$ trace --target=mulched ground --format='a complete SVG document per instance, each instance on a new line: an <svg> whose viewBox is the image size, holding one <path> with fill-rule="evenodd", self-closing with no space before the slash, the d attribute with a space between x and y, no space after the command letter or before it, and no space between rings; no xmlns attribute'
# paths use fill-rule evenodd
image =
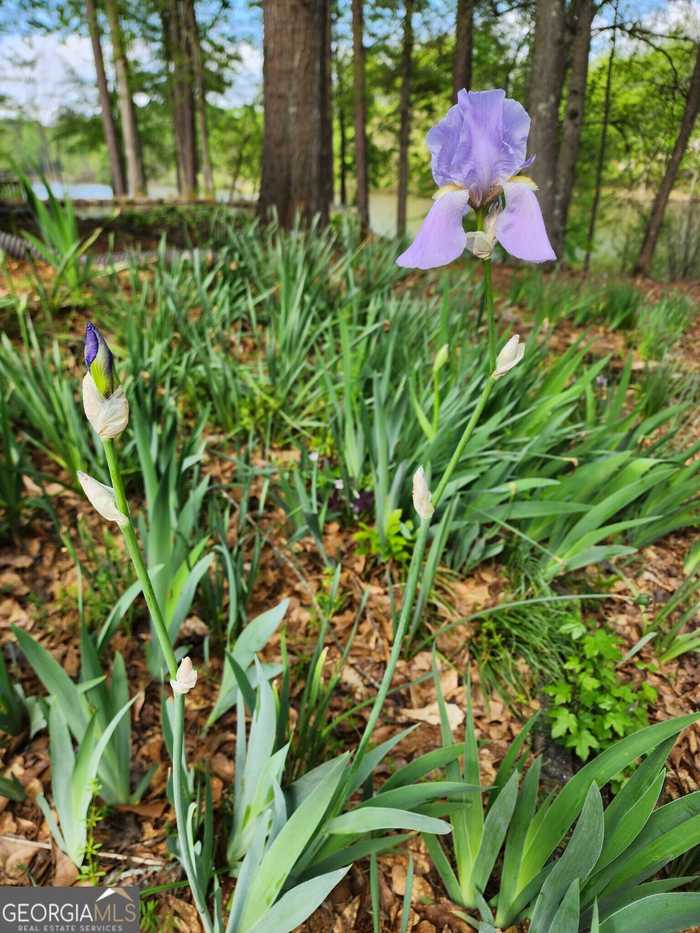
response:
<svg viewBox="0 0 700 933"><path fill-rule="evenodd" d="M132 694L138 693L132 716L134 768L143 772L155 762L159 767L141 804L112 810L97 827L103 883L126 882L146 887L178 881L182 873L166 852L166 839L175 822L165 794L168 762L160 728L160 687L151 682L144 664L145 623L142 615L130 635L120 631L112 643L125 656ZM72 557L57 539L50 521L35 515L18 541L0 548L0 642L27 695L44 692L15 645L10 626L14 623L35 635L72 677L79 673L78 577ZM365 592L367 603L334 700L333 712L373 696L382 674L391 644L391 617L385 570L357 552L351 527L327 526L325 543L328 553L341 563L342 608L333 615L326 670L338 660ZM51 794L47 736L45 732L30 740L26 734L7 740L1 750L2 774L17 777L28 796L21 805L0 797L0 883L10 885L75 883L76 870L52 843L48 828L34 800L42 791ZM317 639L315 600L326 584L323 566L310 540L288 545L283 512L270 507L259 520L268 541L250 607L250 617L289 596L291 601L287 621L287 647L292 661L308 658ZM638 642L654 606L664 602L683 578L682 560L697 534L674 534L641 552L611 594L597 609L597 617L616 630L629 648ZM464 716L463 673L471 671L477 731L483 743L482 778L488 784L508 745L536 704L517 709L480 690L479 671L469 656L469 639L478 623L460 624L438 640L444 658L442 685L459 735ZM215 699L223 659L214 656L207 670L202 664L202 642L208 631L207 620L192 615L182 629L201 675L197 688L188 700L187 742L190 761L211 767L215 807L221 803L233 776L233 715L224 716L208 734L202 727ZM377 743L410 723L421 723L392 755L392 766L439 745L434 686L427 680L393 694L375 736ZM367 865L356 865L328 900L301 929L313 933L371 931ZM497 565L484 564L467 577L452 582L430 606L430 623L434 628L500 602L507 584ZM419 841L412 844L416 871L410 929L419 933L472 930L453 911ZM700 708L700 673L696 655L685 655L649 676L660 697L650 719L659 720ZM686 731L672 751L665 793L671 798L700 788L700 726ZM385 931L398 930L408 857L404 852L380 858L380 879ZM102 527L81 496L57 482L47 487L64 528L75 530L78 516L100 535ZM157 930L199 930L198 920L186 893L178 888L161 897ZM406 684L430 670L430 653L423 651L399 665L395 685ZM599 328L595 335L593 353L621 352L620 336ZM360 713L336 736L338 750L355 745L364 721ZM217 482L231 480L230 466L210 453L206 466ZM560 349L577 336L566 323L552 332L551 349ZM683 365L698 365L694 331L683 344ZM279 636L267 648L267 660L279 659ZM638 590L648 595L653 605L642 608L634 598ZM400 599L400 575L395 572L394 600ZM641 655L652 661L650 646Z"/></svg>

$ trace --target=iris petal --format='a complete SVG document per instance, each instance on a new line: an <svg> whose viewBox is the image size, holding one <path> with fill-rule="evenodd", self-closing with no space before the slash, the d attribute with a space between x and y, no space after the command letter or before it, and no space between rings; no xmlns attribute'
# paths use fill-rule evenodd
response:
<svg viewBox="0 0 700 933"><path fill-rule="evenodd" d="M395 260L400 267L427 269L445 265L458 258L465 250L467 239L463 224L463 218L468 210L468 193L464 191L452 191L444 194L433 205L430 210L410 247Z"/></svg>
<svg viewBox="0 0 700 933"><path fill-rule="evenodd" d="M439 187L449 182L456 182L468 190L477 204L494 186L501 184L521 169L525 160L530 119L523 107L516 101L506 98L504 90L497 89L479 92L459 91L458 102L428 134L427 141L431 152L433 177Z"/></svg>
<svg viewBox="0 0 700 933"><path fill-rule="evenodd" d="M531 262L543 262L555 260L556 256L549 241L538 200L533 190L524 183L514 182L503 185L506 203L505 210L497 217L495 229L496 237L503 247L514 257Z"/></svg>

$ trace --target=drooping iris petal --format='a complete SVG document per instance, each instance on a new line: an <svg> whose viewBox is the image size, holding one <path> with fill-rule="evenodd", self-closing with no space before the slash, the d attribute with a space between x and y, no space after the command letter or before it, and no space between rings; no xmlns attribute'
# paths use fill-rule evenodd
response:
<svg viewBox="0 0 700 933"><path fill-rule="evenodd" d="M451 108L445 118L428 133L427 142L431 152L433 176L439 187L451 182L459 184L468 190L474 202L478 204L493 186L501 184L521 169L525 160L530 119L523 107L516 101L506 98L504 90L497 89L481 92L459 91L457 104Z"/></svg>
<svg viewBox="0 0 700 933"><path fill-rule="evenodd" d="M458 258L464 251L467 241L462 219L468 211L468 192L459 190L446 192L434 203L430 210L410 247L396 259L396 263L400 266L410 268L428 269L448 264Z"/></svg>
<svg viewBox="0 0 700 933"><path fill-rule="evenodd" d="M523 182L514 182L503 185L506 205L505 210L497 217L495 229L496 237L506 251L515 257L526 261L538 263L555 260L556 256L549 241L538 200L532 188Z"/></svg>

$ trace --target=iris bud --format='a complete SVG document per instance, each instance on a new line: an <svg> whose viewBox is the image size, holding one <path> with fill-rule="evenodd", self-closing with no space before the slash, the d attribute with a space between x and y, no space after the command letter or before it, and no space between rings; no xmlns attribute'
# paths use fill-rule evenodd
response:
<svg viewBox="0 0 700 933"><path fill-rule="evenodd" d="M430 519L434 511L431 493L428 486L424 470L421 465L414 474L413 479L413 504L415 509L421 520L426 521Z"/></svg>
<svg viewBox="0 0 700 933"><path fill-rule="evenodd" d="M113 367L113 356L107 343L100 332L92 323L88 323L85 330L84 352L85 364L94 381L95 385L102 396L109 397L114 390Z"/></svg>
<svg viewBox="0 0 700 933"><path fill-rule="evenodd" d="M500 352L496 360L496 367L492 375L492 379L497 379L503 376L520 362L523 358L525 350L525 346L519 342L519 336L515 335L509 339Z"/></svg>
<svg viewBox="0 0 700 933"><path fill-rule="evenodd" d="M98 481L84 472L78 471L77 475L84 492L93 507L104 519L116 522L122 529L128 522L128 517L117 508L114 489Z"/></svg>
<svg viewBox="0 0 700 933"><path fill-rule="evenodd" d="M178 668L176 678L170 680L170 684L175 694L185 694L195 687L197 680L197 673L194 669L191 661L189 657L184 657Z"/></svg>

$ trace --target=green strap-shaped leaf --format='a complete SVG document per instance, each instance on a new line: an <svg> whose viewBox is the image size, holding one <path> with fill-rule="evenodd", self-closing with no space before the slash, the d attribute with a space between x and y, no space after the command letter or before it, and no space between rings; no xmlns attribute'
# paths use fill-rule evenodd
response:
<svg viewBox="0 0 700 933"><path fill-rule="evenodd" d="M563 854L557 861L543 884L532 915L531 933L557 933L557 928L552 924L558 909L571 884L575 880L582 882L587 878L599 857L603 845L604 823L602 799L597 786L594 782L589 790L576 827Z"/></svg>
<svg viewBox="0 0 700 933"><path fill-rule="evenodd" d="M700 718L699 712L654 724L628 736L606 749L571 778L548 807L546 820L539 821L535 832L529 832L519 878L519 890L523 889L544 865L559 844L579 813L589 789L594 781L600 788L638 757L647 753Z"/></svg>
<svg viewBox="0 0 700 933"><path fill-rule="evenodd" d="M326 874L315 877L296 886L282 896L252 928L241 927L241 933L289 933L302 923L315 911L347 873L349 866Z"/></svg>
<svg viewBox="0 0 700 933"><path fill-rule="evenodd" d="M347 764L347 756L342 756L328 772L324 780L317 786L314 794L306 799L293 813L264 856L248 892L240 921L240 932L244 933L262 918L274 902L309 840L315 835L341 780Z"/></svg>
<svg viewBox="0 0 700 933"><path fill-rule="evenodd" d="M551 933L578 933L580 920L580 907L579 882L576 877L571 883L552 921L550 928Z"/></svg>
<svg viewBox="0 0 700 933"><path fill-rule="evenodd" d="M336 817L327 824L326 831L332 834L349 835L355 835L376 830L395 829L413 830L426 833L445 834L450 832L451 828L449 824L441 820L421 814L394 808L362 806Z"/></svg>
<svg viewBox="0 0 700 933"><path fill-rule="evenodd" d="M626 906L601 922L599 928L599 933L680 933L700 924L700 893L669 893L649 896Z"/></svg>
<svg viewBox="0 0 700 933"><path fill-rule="evenodd" d="M511 775L507 783L490 809L484 823L481 843L472 869L472 883L475 889L483 894L485 890L511 821L518 796L519 774L516 769Z"/></svg>
<svg viewBox="0 0 700 933"><path fill-rule="evenodd" d="M655 811L630 847L593 879L584 891L585 898L589 903L591 898L615 891L624 885L640 882L654 874L665 864L700 843L700 790L668 803Z"/></svg>

